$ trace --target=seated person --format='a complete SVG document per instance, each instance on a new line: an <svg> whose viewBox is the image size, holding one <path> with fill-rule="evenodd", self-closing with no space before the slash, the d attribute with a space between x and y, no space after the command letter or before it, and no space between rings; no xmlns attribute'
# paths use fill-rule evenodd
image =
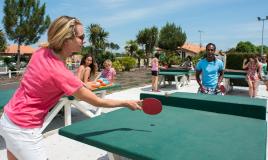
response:
<svg viewBox="0 0 268 160"><path fill-rule="evenodd" d="M92 90L96 88L98 88L99 84L96 83L95 80L97 77L97 65L95 61L93 56L90 54L85 54L80 63L80 65L77 71L77 76L82 82L86 84L88 88Z"/></svg>
<svg viewBox="0 0 268 160"><path fill-rule="evenodd" d="M187 56L186 59L186 60L182 65L183 68L187 70L194 70L193 64L191 56ZM186 74L187 80L187 85L190 81L190 75L188 74Z"/></svg>
<svg viewBox="0 0 268 160"><path fill-rule="evenodd" d="M188 70L194 70L193 64L191 56L187 56L186 59L186 60L182 65L182 67Z"/></svg>
<svg viewBox="0 0 268 160"><path fill-rule="evenodd" d="M112 83L116 80L115 79L116 72L114 68L112 68L112 61L108 59L106 60L105 60L103 64L104 66L104 68L102 72L101 71L101 76L99 77L107 79L110 83Z"/></svg>
<svg viewBox="0 0 268 160"><path fill-rule="evenodd" d="M90 54L86 54L82 59L80 63L80 65L77 72L77 75L82 82L86 83L91 81L95 81L94 80L96 76L96 68L97 70L95 63L94 57Z"/></svg>

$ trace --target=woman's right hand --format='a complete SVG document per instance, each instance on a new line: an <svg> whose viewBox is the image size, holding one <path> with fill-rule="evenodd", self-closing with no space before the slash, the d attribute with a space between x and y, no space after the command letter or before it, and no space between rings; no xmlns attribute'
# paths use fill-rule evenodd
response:
<svg viewBox="0 0 268 160"><path fill-rule="evenodd" d="M205 93L205 89L202 84L199 89L201 93Z"/></svg>
<svg viewBox="0 0 268 160"><path fill-rule="evenodd" d="M126 100L125 104L127 105L125 106L132 110L142 110L141 104L142 106L142 100Z"/></svg>
<svg viewBox="0 0 268 160"><path fill-rule="evenodd" d="M84 85L85 87L91 90L97 89L96 88L97 83L95 82L86 82Z"/></svg>

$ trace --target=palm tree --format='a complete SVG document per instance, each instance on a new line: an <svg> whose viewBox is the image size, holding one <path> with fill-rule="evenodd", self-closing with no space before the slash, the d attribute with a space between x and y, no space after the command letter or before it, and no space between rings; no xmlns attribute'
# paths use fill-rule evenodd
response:
<svg viewBox="0 0 268 160"><path fill-rule="evenodd" d="M135 56L135 52L138 50L138 46L137 42L133 40L129 40L128 42L127 40L127 43L125 47L126 51L130 54L131 57L134 57Z"/></svg>
<svg viewBox="0 0 268 160"><path fill-rule="evenodd" d="M111 48L113 50L119 50L120 48L121 47L117 44L112 42L110 43L109 44L109 48Z"/></svg>
<svg viewBox="0 0 268 160"><path fill-rule="evenodd" d="M136 52L136 57L138 60L138 67L140 67L140 66L141 62L140 64L141 59L145 57L145 53L143 49L138 49Z"/></svg>
<svg viewBox="0 0 268 160"><path fill-rule="evenodd" d="M92 24L87 28L87 32L89 36L89 41L91 44L92 45L94 54L96 54L96 52L103 50L105 50L107 42L107 40L109 33L105 31L104 30L99 24Z"/></svg>
<svg viewBox="0 0 268 160"><path fill-rule="evenodd" d="M158 37L158 31L157 27L153 27L149 28L145 28L144 30L139 31L138 35L136 37L138 44L140 44L143 48L145 51L146 58L146 62L145 65L148 66L149 58L150 56L151 58L154 49L157 43Z"/></svg>

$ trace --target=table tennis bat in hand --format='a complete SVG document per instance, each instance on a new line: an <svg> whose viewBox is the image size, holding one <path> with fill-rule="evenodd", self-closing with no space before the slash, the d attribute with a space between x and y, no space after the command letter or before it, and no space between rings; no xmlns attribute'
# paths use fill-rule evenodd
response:
<svg viewBox="0 0 268 160"><path fill-rule="evenodd" d="M143 112L147 114L154 115L160 113L162 110L162 105L161 101L157 100L159 99L151 98L145 98L144 100L143 98L142 106Z"/></svg>
<svg viewBox="0 0 268 160"><path fill-rule="evenodd" d="M226 93L224 92L226 91L224 85L220 85L219 89L220 89L222 93Z"/></svg>
<svg viewBox="0 0 268 160"><path fill-rule="evenodd" d="M221 92L221 93L225 93L225 89L224 85L220 85L219 88Z"/></svg>

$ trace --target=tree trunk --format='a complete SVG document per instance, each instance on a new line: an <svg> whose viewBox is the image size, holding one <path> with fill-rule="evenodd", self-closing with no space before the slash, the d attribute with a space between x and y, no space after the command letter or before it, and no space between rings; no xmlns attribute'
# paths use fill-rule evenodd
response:
<svg viewBox="0 0 268 160"><path fill-rule="evenodd" d="M142 58L138 57L138 68L142 67L141 66L140 64L142 63L140 63L141 59Z"/></svg>
<svg viewBox="0 0 268 160"><path fill-rule="evenodd" d="M20 69L20 60L21 56L20 51L20 45L22 44L18 43L17 57L16 66L16 70L19 71ZM17 71L17 73L18 73L18 72Z"/></svg>

